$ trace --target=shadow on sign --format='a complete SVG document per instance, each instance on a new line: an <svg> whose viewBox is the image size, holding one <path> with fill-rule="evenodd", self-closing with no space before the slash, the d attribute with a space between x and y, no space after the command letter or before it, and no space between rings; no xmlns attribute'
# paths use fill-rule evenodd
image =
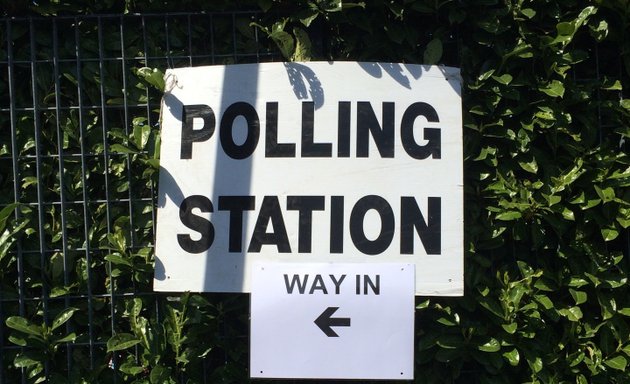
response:
<svg viewBox="0 0 630 384"><path fill-rule="evenodd" d="M296 96L300 100L307 100L310 98L313 102L316 109L319 109L324 103L324 92L320 81L312 70L305 65L298 63L292 62L290 63L284 63L285 68L291 85Z"/></svg>

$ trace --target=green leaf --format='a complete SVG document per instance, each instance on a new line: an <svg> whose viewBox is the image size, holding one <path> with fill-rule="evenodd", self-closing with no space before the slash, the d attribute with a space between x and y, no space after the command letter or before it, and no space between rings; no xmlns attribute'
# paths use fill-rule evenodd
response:
<svg viewBox="0 0 630 384"><path fill-rule="evenodd" d="M562 316L566 317L569 321L576 322L580 320L583 316L583 314L580 308L576 306L564 309L560 309L559 312Z"/></svg>
<svg viewBox="0 0 630 384"><path fill-rule="evenodd" d="M22 189L26 189L27 187L31 185L35 185L38 183L38 179L36 177L32 176L27 176L29 177L25 177L21 180L23 181L21 188L22 186Z"/></svg>
<svg viewBox="0 0 630 384"><path fill-rule="evenodd" d="M581 205L580 208L583 210L591 209L592 208L599 205L601 203L601 199L597 198L595 199L590 199L586 200L586 202Z"/></svg>
<svg viewBox="0 0 630 384"><path fill-rule="evenodd" d="M504 311L500 304L495 301L493 297L484 297L482 298L478 298L479 302L480 305L485 308L492 313L497 317L503 319L505 315Z"/></svg>
<svg viewBox="0 0 630 384"><path fill-rule="evenodd" d="M497 220L506 221L510 221L518 219L522 217L522 213L518 211L507 211L499 214L496 217Z"/></svg>
<svg viewBox="0 0 630 384"><path fill-rule="evenodd" d="M445 317L441 317L436 320L437 322L446 326L456 326L457 324L457 322L450 319L450 318Z"/></svg>
<svg viewBox="0 0 630 384"><path fill-rule="evenodd" d="M534 283L534 287L541 291L550 292L556 291L557 290L557 286L555 284L551 285L552 282L546 280L540 279Z"/></svg>
<svg viewBox="0 0 630 384"><path fill-rule="evenodd" d="M543 198L544 196L548 203L548 204L550 207L561 202L562 199L561 196L555 195L547 195L543 194Z"/></svg>
<svg viewBox="0 0 630 384"><path fill-rule="evenodd" d="M154 169L157 170L159 169L159 165L160 163L159 159L142 159L141 161L149 166Z"/></svg>
<svg viewBox="0 0 630 384"><path fill-rule="evenodd" d="M24 347L28 345L26 338L22 337L18 337L14 335L10 335L9 338L8 338L11 343Z"/></svg>
<svg viewBox="0 0 630 384"><path fill-rule="evenodd" d="M17 368L26 368L37 365L41 365L43 363L37 359L39 358L44 361L43 357L35 356L31 354L20 354L15 357L14 362L14 366Z"/></svg>
<svg viewBox="0 0 630 384"><path fill-rule="evenodd" d="M119 333L109 338L107 342L107 352L122 350L129 348L141 342L141 340L137 339L134 335L127 333Z"/></svg>
<svg viewBox="0 0 630 384"><path fill-rule="evenodd" d="M567 207L565 206L562 211L562 215L565 220L574 221L575 221L575 217L574 212Z"/></svg>
<svg viewBox="0 0 630 384"><path fill-rule="evenodd" d="M544 295L535 295L534 297L536 301L542 305L546 310L552 309L554 307L553 303L550 298Z"/></svg>
<svg viewBox="0 0 630 384"><path fill-rule="evenodd" d="M616 356L616 357L604 360L604 364L609 367L616 370L625 371L625 369L627 365L627 361L625 357L621 355Z"/></svg>
<svg viewBox="0 0 630 384"><path fill-rule="evenodd" d="M561 22L556 25L557 35L550 44L561 43L565 45L571 41L576 32L584 22L589 16L597 11L596 7L590 6L582 10L579 16L574 20L570 22L565 21Z"/></svg>
<svg viewBox="0 0 630 384"><path fill-rule="evenodd" d="M135 146L140 150L144 149L149 139L151 132L151 127L147 123L147 117L137 117L132 120L133 130L133 138Z"/></svg>
<svg viewBox="0 0 630 384"><path fill-rule="evenodd" d="M532 370L536 373L540 372L541 371L543 367L543 363L541 358L539 357L535 357L533 360L527 359L528 364Z"/></svg>
<svg viewBox="0 0 630 384"><path fill-rule="evenodd" d="M616 300L612 297L600 291L597 295L598 302L600 306L601 313L603 320L607 320L613 317L616 311Z"/></svg>
<svg viewBox="0 0 630 384"><path fill-rule="evenodd" d="M600 229L602 237L605 241L611 241L615 239L619 236L619 232L616 228L612 227L608 227L606 228L602 228Z"/></svg>
<svg viewBox="0 0 630 384"><path fill-rule="evenodd" d="M51 327L51 331L56 329L68 321L77 310L78 312L78 308L74 308L70 307L65 309L60 313L56 316L52 323Z"/></svg>
<svg viewBox="0 0 630 384"><path fill-rule="evenodd" d="M64 343L74 342L76 340L77 336L74 332L71 333L61 338L55 340L55 343L59 344Z"/></svg>
<svg viewBox="0 0 630 384"><path fill-rule="evenodd" d="M496 352L500 350L501 348L499 341L494 338L490 338L487 342L483 344L478 346L478 349L484 352Z"/></svg>
<svg viewBox="0 0 630 384"><path fill-rule="evenodd" d="M496 155L497 149L496 147L487 146L482 148L479 154L476 158L473 159L474 161L485 160L489 155L492 156Z"/></svg>
<svg viewBox="0 0 630 384"><path fill-rule="evenodd" d="M299 28L293 28L293 33L295 37L295 50L292 56L292 61L298 61L303 62L311 60L312 52L311 42L309 37L307 33L303 29Z"/></svg>
<svg viewBox="0 0 630 384"><path fill-rule="evenodd" d="M136 75L141 78L161 92L164 92L165 86L164 73L156 68L142 67L135 71Z"/></svg>
<svg viewBox="0 0 630 384"><path fill-rule="evenodd" d="M113 144L109 146L110 150L114 153L130 154L134 154L139 152L126 146L121 144Z"/></svg>
<svg viewBox="0 0 630 384"><path fill-rule="evenodd" d="M42 383L46 381L48 379L44 376L45 375L39 376L40 374L43 370L43 365L36 365L27 370L27 378L30 379L36 379L32 382L35 384Z"/></svg>
<svg viewBox="0 0 630 384"><path fill-rule="evenodd" d="M622 216L618 216L616 219L618 223L623 227L621 228L628 229L630 226L630 219L627 218Z"/></svg>
<svg viewBox="0 0 630 384"><path fill-rule="evenodd" d="M126 374L133 376L143 372L145 368L141 366L139 366L132 362L124 362L120 367L120 371Z"/></svg>
<svg viewBox="0 0 630 384"><path fill-rule="evenodd" d="M438 64L442 56L443 52L443 48L441 39L437 38L433 38L427 45L424 52L423 56L424 64L431 65Z"/></svg>
<svg viewBox="0 0 630 384"><path fill-rule="evenodd" d="M320 13L316 10L307 10L302 16L302 14L298 16L300 21L305 27L309 27L314 20L318 17Z"/></svg>
<svg viewBox="0 0 630 384"><path fill-rule="evenodd" d="M41 327L30 323L29 321L22 317L16 316L10 316L5 322L8 327L18 331L38 337L43 337L43 331Z"/></svg>
<svg viewBox="0 0 630 384"><path fill-rule="evenodd" d="M341 0L319 0L317 6L326 12L338 12L342 10L343 8L343 1Z"/></svg>
<svg viewBox="0 0 630 384"><path fill-rule="evenodd" d="M365 2L352 3L343 1L340 1L342 9L358 8L362 8L365 9L366 7L366 6Z"/></svg>
<svg viewBox="0 0 630 384"><path fill-rule="evenodd" d="M427 299L423 301L416 306L416 309L423 309L428 308L428 307L430 304L430 299Z"/></svg>
<svg viewBox="0 0 630 384"><path fill-rule="evenodd" d="M449 349L453 349L462 348L464 342L461 336L455 335L444 334L444 335L439 336L437 340L436 339L436 344L441 348Z"/></svg>
<svg viewBox="0 0 630 384"><path fill-rule="evenodd" d="M576 25L576 29L578 28L586 21L588 17L596 13L597 12L597 8L593 6L588 6L582 10L578 16L579 17L572 22Z"/></svg>
<svg viewBox="0 0 630 384"><path fill-rule="evenodd" d="M513 79L512 75L508 74L504 74L500 76L492 76L492 78L496 81L501 84L506 85L510 84Z"/></svg>
<svg viewBox="0 0 630 384"><path fill-rule="evenodd" d="M558 97L563 98L565 89L563 83L557 80L553 80L548 84L543 87L540 87L539 90L552 97Z"/></svg>
<svg viewBox="0 0 630 384"><path fill-rule="evenodd" d="M126 249L126 245L127 241L125 236L122 231L118 229L115 233L108 233L107 236L108 243L111 248L117 250L121 253L125 253Z"/></svg>
<svg viewBox="0 0 630 384"><path fill-rule="evenodd" d="M73 288L77 286L77 284L74 284L70 286L60 286L52 287L51 289L50 296L51 298L56 297L60 297L66 295L67 295L72 292Z"/></svg>
<svg viewBox="0 0 630 384"><path fill-rule="evenodd" d="M521 168L526 171L530 173L535 174L538 172L538 165L535 158L534 157L531 161L527 162L520 162L518 163Z"/></svg>
<svg viewBox="0 0 630 384"><path fill-rule="evenodd" d="M526 9L521 9L521 13L529 19L533 18L536 14L536 11L530 8L524 8Z"/></svg>
<svg viewBox="0 0 630 384"><path fill-rule="evenodd" d="M613 188L609 187L602 189L596 185L594 185L594 188L596 192L603 202L605 203L609 202L614 201L615 197L615 192Z"/></svg>
<svg viewBox="0 0 630 384"><path fill-rule="evenodd" d="M495 69L491 69L483 73L478 76L478 81L482 82L486 80L492 76L495 71ZM630 110L630 107L629 108Z"/></svg>
<svg viewBox="0 0 630 384"><path fill-rule="evenodd" d="M508 333L510 334L514 334L517 329L517 323L512 323L508 324L502 324L502 328Z"/></svg>
<svg viewBox="0 0 630 384"><path fill-rule="evenodd" d="M572 36L575 32L576 29L574 24L570 22L561 22L556 25L557 32L559 36Z"/></svg>
<svg viewBox="0 0 630 384"><path fill-rule="evenodd" d="M599 286L601 283L600 279L596 276L590 273L586 272L584 272L584 275L593 283L595 287Z"/></svg>
<svg viewBox="0 0 630 384"><path fill-rule="evenodd" d="M1 210L0 211L0 233L4 230L6 226L6 222L13 212L19 205L18 203L11 203L5 207Z"/></svg>
<svg viewBox="0 0 630 384"><path fill-rule="evenodd" d="M9 252L14 243L18 240L16 234L24 233L29 236L29 232L33 230L29 228L24 229L28 223L28 219L20 219L17 225L13 225L6 229L0 229L0 263L4 260L8 260L8 263L4 263L0 264L0 268L5 268L8 268L15 259ZM0 269L0 280L4 274L2 269ZM5 228L6 221L0 225Z"/></svg>
<svg viewBox="0 0 630 384"><path fill-rule="evenodd" d="M566 187L570 185L578 179L586 170L582 169L584 162L582 159L578 158L574 167L570 170L559 177L558 178L552 177L555 192L563 191ZM584 198L583 191L582 195L577 198Z"/></svg>
<svg viewBox="0 0 630 384"><path fill-rule="evenodd" d="M282 30L277 30L273 32L268 36L276 43L282 54L286 59L290 59L293 55L295 50L295 42L293 37L288 33Z"/></svg>
<svg viewBox="0 0 630 384"><path fill-rule="evenodd" d="M570 288L569 291L574 300L576 305L578 305L586 302L588 298L588 296L586 292L580 291L575 290Z"/></svg>
<svg viewBox="0 0 630 384"><path fill-rule="evenodd" d="M614 81L602 84L602 85L601 89L606 90L616 91L620 91L623 89L622 86L621 82L619 80L615 79Z"/></svg>
<svg viewBox="0 0 630 384"><path fill-rule="evenodd" d="M170 375L172 369L157 365L152 369L149 377L151 384L170 384L175 382Z"/></svg>
<svg viewBox="0 0 630 384"><path fill-rule="evenodd" d="M503 357L507 360L509 364L513 366L517 366L519 364L520 360L520 355L517 349L515 348L510 351L505 352L503 353Z"/></svg>
<svg viewBox="0 0 630 384"><path fill-rule="evenodd" d="M576 366L582 362L583 361L584 361L585 356L584 352L579 351L575 353L568 356L568 358L569 366L572 367Z"/></svg>
<svg viewBox="0 0 630 384"><path fill-rule="evenodd" d="M104 257L105 260L109 261L113 264L118 265L122 265L130 267L133 267L133 265L128 259L123 257L118 254L111 254Z"/></svg>

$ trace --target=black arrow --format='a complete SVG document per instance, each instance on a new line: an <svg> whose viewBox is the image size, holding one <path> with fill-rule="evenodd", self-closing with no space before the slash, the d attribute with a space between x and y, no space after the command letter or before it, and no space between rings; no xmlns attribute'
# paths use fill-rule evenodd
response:
<svg viewBox="0 0 630 384"><path fill-rule="evenodd" d="M338 337L338 334L330 327L336 326L340 326L349 327L351 323L351 318L334 318L330 317L340 308L338 307L327 307L321 314L314 322L328 337Z"/></svg>

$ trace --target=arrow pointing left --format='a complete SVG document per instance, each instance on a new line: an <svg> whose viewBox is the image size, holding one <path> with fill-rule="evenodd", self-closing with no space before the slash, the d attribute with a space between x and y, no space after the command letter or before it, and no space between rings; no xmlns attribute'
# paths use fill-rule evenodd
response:
<svg viewBox="0 0 630 384"><path fill-rule="evenodd" d="M351 323L351 318L333 318L332 316L340 307L327 307L314 322L328 337L336 337L340 336L331 328L334 326L342 326L349 327Z"/></svg>

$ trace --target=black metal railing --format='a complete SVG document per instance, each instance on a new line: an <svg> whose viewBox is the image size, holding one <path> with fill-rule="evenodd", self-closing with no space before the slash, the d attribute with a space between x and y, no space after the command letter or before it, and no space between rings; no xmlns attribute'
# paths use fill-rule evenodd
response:
<svg viewBox="0 0 630 384"><path fill-rule="evenodd" d="M64 326L62 334L74 334L76 338L73 344L61 343L58 347L62 356L52 360L48 356L42 370L47 377L52 368L50 361L65 362L64 372L72 373L74 365L81 364L89 371L103 364L118 365L117 354L107 352L106 341L119 330L117 322L124 314L124 300L133 297L156 298L146 277L134 279L128 284L117 278L117 268L105 259L112 251L112 234L123 233L129 252L147 255L154 244L155 204L155 175L147 175L148 162L138 162L138 157L156 157L155 138L158 127L161 93L146 76L156 67L161 71L173 67L279 60L278 54L259 39L258 31L249 24L259 16L251 11L226 13L196 13L10 18L0 20L0 187L0 209L17 205L8 219L24 226L18 239L4 257L0 274L0 383L27 382L28 363L22 362L23 369L12 369L17 353L30 349L10 341L11 329L4 323L8 317L18 316L35 324L50 324L64 309L72 307L79 309Z"/></svg>

